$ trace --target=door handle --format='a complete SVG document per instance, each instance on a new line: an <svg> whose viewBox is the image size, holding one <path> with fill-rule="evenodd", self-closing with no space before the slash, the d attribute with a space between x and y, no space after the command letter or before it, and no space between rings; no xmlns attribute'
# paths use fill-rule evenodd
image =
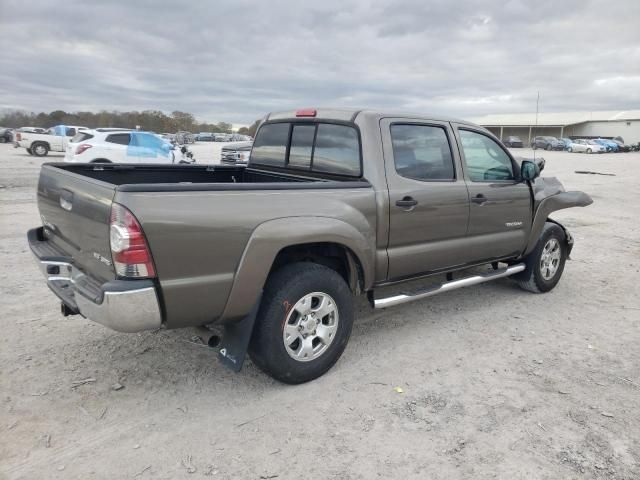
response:
<svg viewBox="0 0 640 480"><path fill-rule="evenodd" d="M487 202L487 198L482 194L478 194L473 198L471 200L472 202L478 204L478 205L482 205Z"/></svg>
<svg viewBox="0 0 640 480"><path fill-rule="evenodd" d="M409 196L406 196L401 200L396 201L396 206L402 207L405 208L410 208L416 206L418 203L415 199Z"/></svg>

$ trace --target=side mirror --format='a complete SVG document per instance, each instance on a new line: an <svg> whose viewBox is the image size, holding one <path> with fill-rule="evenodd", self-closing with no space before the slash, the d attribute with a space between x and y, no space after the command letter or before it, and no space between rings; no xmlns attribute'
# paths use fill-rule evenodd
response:
<svg viewBox="0 0 640 480"><path fill-rule="evenodd" d="M521 178L526 181L532 181L536 178L540 176L541 167L536 162L529 160L523 160L521 164Z"/></svg>

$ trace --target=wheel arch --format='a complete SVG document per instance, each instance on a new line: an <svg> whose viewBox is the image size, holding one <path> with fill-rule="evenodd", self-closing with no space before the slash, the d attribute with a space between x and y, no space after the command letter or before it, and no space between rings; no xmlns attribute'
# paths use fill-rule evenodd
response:
<svg viewBox="0 0 640 480"><path fill-rule="evenodd" d="M41 144L47 147L48 150L52 149L51 148L50 143L44 140L35 140L30 144L29 148L32 149L36 146L40 144Z"/></svg>
<svg viewBox="0 0 640 480"><path fill-rule="evenodd" d="M549 216L552 212L573 207L582 207L590 205L593 201L590 196L583 192L579 191L570 191L556 194L548 197L541 200L536 211L527 245L523 254L524 257L529 254L534 249L547 221L560 225L567 234L566 229L556 221L549 219Z"/></svg>
<svg viewBox="0 0 640 480"><path fill-rule="evenodd" d="M241 318L247 314L259 296L270 274L282 266L297 261L311 261L333 269L343 276L355 294L369 289L373 281L374 249L363 233L351 225L340 220L326 217L293 217L272 220L259 225L253 232L247 244L235 273L231 290L221 320L224 322Z"/></svg>

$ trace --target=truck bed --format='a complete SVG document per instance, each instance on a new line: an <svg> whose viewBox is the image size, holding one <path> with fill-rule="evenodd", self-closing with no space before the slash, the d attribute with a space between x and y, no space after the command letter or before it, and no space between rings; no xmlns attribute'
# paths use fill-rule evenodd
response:
<svg viewBox="0 0 640 480"><path fill-rule="evenodd" d="M366 232L369 252L374 252L376 216L375 192L370 183L363 179L343 177L328 178L235 166L178 165L80 164L52 163L42 166L38 188L38 204L44 228L37 235L38 252L49 246L56 253L44 255L49 260L61 260L73 266L72 274L76 287L87 277L99 287L120 280L115 271L110 246L110 219L112 203L116 203L128 209L140 223L152 254L158 278L153 281L162 301L167 328L211 323L221 318L240 262L251 238L253 251L270 252L270 245L256 246L265 239L304 234L311 235L314 242L321 242L332 230L326 225L331 219L354 232ZM267 235L259 233L268 227L276 230ZM224 320L241 318L245 311ZM309 224L293 227L305 218Z"/></svg>
<svg viewBox="0 0 640 480"><path fill-rule="evenodd" d="M117 187L117 191L174 191L207 190L292 189L317 188L333 188L363 186L369 186L367 181L350 178L311 176L300 173L273 171L241 166L199 165L151 165L129 164L81 164L51 163L45 165L84 177L88 177Z"/></svg>

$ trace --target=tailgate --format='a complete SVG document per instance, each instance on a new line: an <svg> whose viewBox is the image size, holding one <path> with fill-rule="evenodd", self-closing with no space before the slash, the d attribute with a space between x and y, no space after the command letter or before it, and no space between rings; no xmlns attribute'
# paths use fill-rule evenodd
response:
<svg viewBox="0 0 640 480"><path fill-rule="evenodd" d="M109 226L111 205L115 190L114 185L64 170L51 165L44 165L41 170L38 187L38 205L46 238L67 256L72 258L73 265L87 275L101 281L113 280L116 276L112 265L109 238Z"/></svg>

